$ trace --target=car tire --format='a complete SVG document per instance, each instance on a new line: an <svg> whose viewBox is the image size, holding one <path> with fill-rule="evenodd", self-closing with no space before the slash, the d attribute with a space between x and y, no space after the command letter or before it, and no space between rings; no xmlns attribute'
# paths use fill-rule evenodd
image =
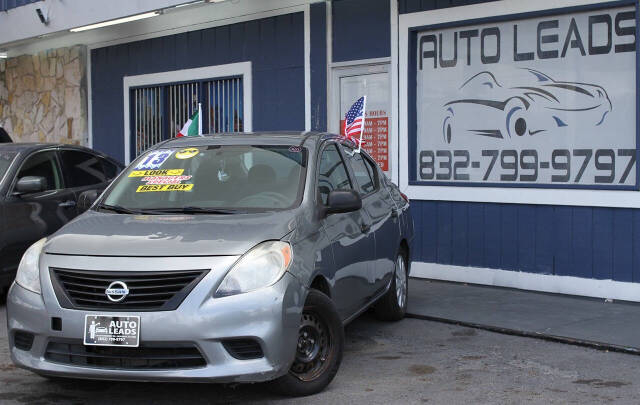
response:
<svg viewBox="0 0 640 405"><path fill-rule="evenodd" d="M397 321L403 319L406 313L408 298L408 266L407 255L404 250L400 250L396 258L393 278L389 289L385 295L376 303L375 308L376 315L380 320L389 321Z"/></svg>
<svg viewBox="0 0 640 405"><path fill-rule="evenodd" d="M315 394L323 390L334 378L339 368L342 359L344 346L344 330L342 322L330 298L318 290L310 289L303 311L300 328L295 360L287 374L271 382L269 387L278 394L295 397L300 397Z"/></svg>

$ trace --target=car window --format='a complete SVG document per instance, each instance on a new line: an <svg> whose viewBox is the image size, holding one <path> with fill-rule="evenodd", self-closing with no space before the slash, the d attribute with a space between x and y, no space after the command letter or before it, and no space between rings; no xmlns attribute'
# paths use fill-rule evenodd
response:
<svg viewBox="0 0 640 405"><path fill-rule="evenodd" d="M106 180L102 165L101 158L95 155L85 152L70 150L61 150L62 162L70 188L89 186L105 182Z"/></svg>
<svg viewBox="0 0 640 405"><path fill-rule="evenodd" d="M377 189L376 176L371 162L364 158L362 154L358 153L348 154L348 160L353 170L356 181L358 185L358 190L362 196L368 195Z"/></svg>
<svg viewBox="0 0 640 405"><path fill-rule="evenodd" d="M230 210L257 212L290 209L300 204L304 188L308 149L293 145L211 145L207 146L151 150L129 166L123 175L119 177L104 199L104 204L121 206L131 210L151 211L177 210L186 208Z"/></svg>
<svg viewBox="0 0 640 405"><path fill-rule="evenodd" d="M318 177L318 194L323 204L327 205L328 196L331 191L338 190L352 189L352 185L347 173L345 164L335 144L331 144L324 149L320 157Z"/></svg>
<svg viewBox="0 0 640 405"><path fill-rule="evenodd" d="M45 191L61 189L63 185L56 157L55 152L51 151L47 151L43 152L39 152L27 158L20 170L17 177L19 179L28 176L32 176L43 177L45 180Z"/></svg>
<svg viewBox="0 0 640 405"><path fill-rule="evenodd" d="M108 159L101 158L103 169L104 174L107 180L111 180L115 178L118 174L120 172L120 168L115 164L107 160Z"/></svg>
<svg viewBox="0 0 640 405"><path fill-rule="evenodd" d="M1 152L0 153L0 180L2 179L11 165L17 155L17 152L5 151Z"/></svg>

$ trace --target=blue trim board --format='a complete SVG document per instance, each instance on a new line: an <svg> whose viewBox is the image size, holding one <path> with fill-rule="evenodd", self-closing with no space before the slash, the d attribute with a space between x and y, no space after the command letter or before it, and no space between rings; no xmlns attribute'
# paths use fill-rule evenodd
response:
<svg viewBox="0 0 640 405"><path fill-rule="evenodd" d="M485 3L498 0L398 0L398 10L399 14L404 14L416 12L427 11L438 9L469 5L476 4Z"/></svg>
<svg viewBox="0 0 640 405"><path fill-rule="evenodd" d="M311 92L311 130L324 132L327 131L327 52L326 46L327 44L326 37L327 30L326 11L326 3L314 3L310 5L310 44L311 52L310 56Z"/></svg>
<svg viewBox="0 0 640 405"><path fill-rule="evenodd" d="M459 202L411 200L411 207L416 233L412 248L413 261L451 265L498 269L550 275L571 276L593 279L611 279L616 281L640 283L640 249L633 248L640 245L640 210L621 208L604 208Z"/></svg>
<svg viewBox="0 0 640 405"><path fill-rule="evenodd" d="M332 0L332 48L333 62L337 62L386 57L390 57L391 49L390 0Z"/></svg>
<svg viewBox="0 0 640 405"><path fill-rule="evenodd" d="M640 143L640 114L636 113L636 184L629 186L585 185L566 184L568 185L513 183L475 183L455 182L417 181L417 160L416 156L417 142L416 80L417 34L422 31L454 27L476 25L497 22L511 21L544 16L566 14L586 11L635 5L636 33L636 105L640 107L640 82L638 78L640 70L640 23L640 7L636 0L618 0L608 2L514 14L442 23L431 25L409 27L408 45L407 80L408 91L407 110L409 159L408 163L409 185L429 186L433 185L460 187L498 187L505 188L514 187L518 188L569 189L627 190L634 191L640 190ZM451 4L454 0L446 0ZM431 2L420 4L433 4Z"/></svg>
<svg viewBox="0 0 640 405"><path fill-rule="evenodd" d="M92 87L93 147L119 160L124 161L123 118L123 77L137 75L248 61L252 62L253 130L305 130L304 85L304 17L302 12L298 12L234 24L94 49L91 51Z"/></svg>

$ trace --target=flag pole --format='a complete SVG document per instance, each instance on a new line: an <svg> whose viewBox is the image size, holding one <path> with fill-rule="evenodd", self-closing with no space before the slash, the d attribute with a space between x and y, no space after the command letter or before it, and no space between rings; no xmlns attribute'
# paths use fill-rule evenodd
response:
<svg viewBox="0 0 640 405"><path fill-rule="evenodd" d="M202 116L201 103L198 103L198 132L199 136L202 136L203 134L202 121Z"/></svg>
<svg viewBox="0 0 640 405"><path fill-rule="evenodd" d="M366 115L366 96L367 95L363 96L363 118L361 123L360 134L360 138L358 146L356 153L360 153L361 149L363 135L365 127Z"/></svg>

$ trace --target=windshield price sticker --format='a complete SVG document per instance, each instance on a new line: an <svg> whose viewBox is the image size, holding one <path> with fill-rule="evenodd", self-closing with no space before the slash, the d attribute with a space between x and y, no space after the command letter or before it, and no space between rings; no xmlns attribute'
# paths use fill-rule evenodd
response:
<svg viewBox="0 0 640 405"><path fill-rule="evenodd" d="M156 169L160 168L165 161L173 154L173 150L159 150L157 151L152 151L141 160L135 168L135 169L144 170Z"/></svg>
<svg viewBox="0 0 640 405"><path fill-rule="evenodd" d="M194 184L149 184L147 185L142 185L137 188L135 193L148 192L157 192L180 191L192 191Z"/></svg>
<svg viewBox="0 0 640 405"><path fill-rule="evenodd" d="M141 177L162 176L179 176L184 173L184 169L161 169L159 170L135 170L130 173L127 177Z"/></svg>
<svg viewBox="0 0 640 405"><path fill-rule="evenodd" d="M180 184L184 181L190 180L193 176L187 175L183 176L153 176L145 177L140 180L147 183L145 184Z"/></svg>
<svg viewBox="0 0 640 405"><path fill-rule="evenodd" d="M495 187L509 183L523 186L590 187L633 189L637 184L636 72L635 7L623 6L528 18L511 21L428 29L416 34L414 87L416 120L415 179L420 182L463 186L470 183Z"/></svg>

